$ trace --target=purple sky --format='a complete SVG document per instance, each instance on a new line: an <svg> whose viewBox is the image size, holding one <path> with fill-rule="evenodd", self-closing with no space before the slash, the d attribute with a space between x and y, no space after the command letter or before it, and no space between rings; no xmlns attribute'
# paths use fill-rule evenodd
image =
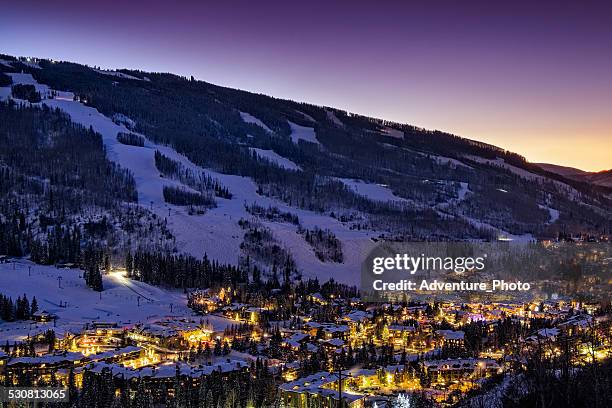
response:
<svg viewBox="0 0 612 408"><path fill-rule="evenodd" d="M4 5L0 18L0 52L62 59L110 68L136 68L189 75L221 85L260 92L279 97L337 107L364 114L450 132L495 144L522 154L530 160L562 164L593 171L612 168L612 5L585 1L571 3L539 1L502 5L500 1L343 2L323 1L173 1L20 1Z"/></svg>

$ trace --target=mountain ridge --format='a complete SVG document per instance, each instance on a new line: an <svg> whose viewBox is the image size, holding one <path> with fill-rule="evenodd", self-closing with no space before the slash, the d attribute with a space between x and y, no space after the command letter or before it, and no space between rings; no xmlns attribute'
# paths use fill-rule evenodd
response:
<svg viewBox="0 0 612 408"><path fill-rule="evenodd" d="M591 172L569 167L552 164L542 163L535 163L539 166L548 171L559 174L563 176L574 180L608 187L612 187L612 169L608 170L604 170L597 172Z"/></svg>
<svg viewBox="0 0 612 408"><path fill-rule="evenodd" d="M57 108L68 113L74 121L101 134L109 158L135 175L139 206L166 222L161 225L173 234L174 250L200 257L205 253L215 259L234 264L256 259L265 269L284 261L296 273L313 273L319 277L349 274L360 266L353 261L378 239L426 240L525 239L556 237L560 234L607 234L611 228L611 189L559 176L525 160L522 156L487 144L436 131L355 115L333 108L315 106L217 86L169 74L143 73L139 71L104 72L77 64L41 60L19 61L3 55L0 70L15 85L30 86L40 94L30 105ZM23 103L32 93L16 94L16 88L0 88L0 98Z"/></svg>

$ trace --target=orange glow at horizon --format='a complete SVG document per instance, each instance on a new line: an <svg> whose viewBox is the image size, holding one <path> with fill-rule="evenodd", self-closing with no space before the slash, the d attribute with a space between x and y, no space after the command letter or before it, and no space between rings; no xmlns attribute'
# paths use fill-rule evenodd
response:
<svg viewBox="0 0 612 408"><path fill-rule="evenodd" d="M491 144L523 156L531 163L545 163L574 168L589 172L598 172L612 169L612 125L607 129L524 129L497 129L494 135L483 136L487 133L482 129L475 130L476 126L471 127L463 131L457 129L457 134L461 136Z"/></svg>

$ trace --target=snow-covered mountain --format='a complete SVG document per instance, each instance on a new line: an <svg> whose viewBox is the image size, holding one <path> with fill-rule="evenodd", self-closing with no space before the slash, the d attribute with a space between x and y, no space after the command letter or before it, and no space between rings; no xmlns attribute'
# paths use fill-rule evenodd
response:
<svg viewBox="0 0 612 408"><path fill-rule="evenodd" d="M269 270L289 264L296 274L355 283L363 256L378 239L496 239L501 236L519 239L568 233L608 233L612 228L611 189L578 181L544 170L514 153L449 134L347 113L341 110L276 99L167 74L132 71L103 71L78 64L37 60L21 61L9 56L0 56L4 87L0 87L0 98L21 104L59 109L77 124L100 134L107 158L132 175L140 209L152 215L156 221L147 221L156 232L155 239L134 233L118 221L114 228L128 234L120 241L123 249L158 240L165 250L207 257L228 264L254 262Z"/></svg>

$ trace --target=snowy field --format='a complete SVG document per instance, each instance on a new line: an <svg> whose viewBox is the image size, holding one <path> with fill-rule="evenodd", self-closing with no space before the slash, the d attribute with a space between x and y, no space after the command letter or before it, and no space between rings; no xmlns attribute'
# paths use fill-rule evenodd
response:
<svg viewBox="0 0 612 408"><path fill-rule="evenodd" d="M296 124L292 122L288 121L288 123L291 129L291 135L290 135L292 142L298 144L299 140L303 140L307 142L314 143L320 145L320 143L317 138L313 127L306 127Z"/></svg>
<svg viewBox="0 0 612 408"><path fill-rule="evenodd" d="M555 222L559 219L560 214L559 210L557 210L548 206L540 205L538 205L539 208L548 211L549 215L549 219L548 223L551 224Z"/></svg>
<svg viewBox="0 0 612 408"><path fill-rule="evenodd" d="M35 264L26 260L16 260L16 262L0 264L0 292L14 300L25 293L30 302L35 295L39 306L39 311L46 311L58 316L55 327L53 322L48 323L22 322L0 322L0 344L21 340L52 328L59 335L68 332L75 333L80 332L85 324L95 321L115 322L122 326L129 326L139 323L151 323L169 316L190 316L195 314L186 305L186 296L181 291L167 290L125 278L123 274L116 272L103 276L104 291L99 293L87 288L80 269L59 269L52 266L44 266ZM205 316L216 329L221 330L235 322L220 316Z"/></svg>
<svg viewBox="0 0 612 408"><path fill-rule="evenodd" d="M104 70L94 69L92 70L100 74L105 75L112 76L124 79L137 80L142 81L143 79L130 75L120 72L109 70Z"/></svg>
<svg viewBox="0 0 612 408"><path fill-rule="evenodd" d="M369 183L359 179L337 178L356 193L369 199L375 201L379 201L388 202L392 201L397 202L407 202L409 201L394 194L391 189L384 185L373 183Z"/></svg>
<svg viewBox="0 0 612 408"><path fill-rule="evenodd" d="M256 153L259 157L264 158L277 165L283 168L290 170L302 170L301 167L296 164L292 161L278 154L272 150L266 150L258 148L250 148L249 150Z"/></svg>
<svg viewBox="0 0 612 408"><path fill-rule="evenodd" d="M246 123L254 124L261 127L265 130L270 133L273 133L273 131L259 119L245 112L239 112L240 115L243 121Z"/></svg>

